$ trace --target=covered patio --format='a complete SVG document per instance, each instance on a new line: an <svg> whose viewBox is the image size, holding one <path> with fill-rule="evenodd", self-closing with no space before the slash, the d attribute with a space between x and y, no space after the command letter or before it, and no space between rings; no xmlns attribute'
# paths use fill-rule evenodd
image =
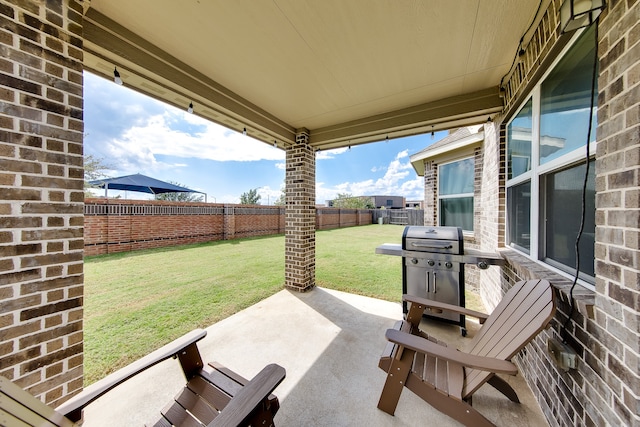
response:
<svg viewBox="0 0 640 427"><path fill-rule="evenodd" d="M287 368L287 376L274 392L282 404L275 418L276 426L419 426L427 423L444 427L460 425L455 421L437 411L408 390L403 391L395 416L391 416L375 408L387 374L376 366L386 343L384 332L403 316L400 304L317 287L313 292L303 293L284 290L230 317L207 328L207 336L198 345L205 362L217 361L250 379L268 363L276 363ZM168 360L133 378L85 408L85 427L108 427L118 425L142 425L155 420L162 409L184 385L184 377L177 361ZM502 376L518 393L521 404L512 403L487 384L474 395L473 406L498 426L544 427L548 425L532 393L521 374L514 377ZM462 338L459 327L438 322L423 322L429 333L461 348L469 342L479 325L468 319L469 336Z"/></svg>
<svg viewBox="0 0 640 427"><path fill-rule="evenodd" d="M574 1L597 6L599 21L587 15L594 55L594 92L597 132L586 157L594 163L594 267L592 275L574 291L569 273L546 262L538 205L544 205L546 195L523 190L527 186L542 191L550 170L541 168L508 187L509 160L507 128L521 112L534 110L530 145L533 155L540 147L540 91L549 70L566 59L568 78L590 74L567 55L584 30L562 27L561 8L570 0L478 0L460 1L323 0L219 1L125 0L0 0L0 191L0 374L54 407L83 389L84 267L83 72L87 70L109 79L119 78L124 85L286 151L285 291L278 295L313 318L326 319L325 342L314 351L314 326L292 317L284 330L299 328L299 343L280 332L271 351L274 356L293 343L310 351L296 360L295 349L288 350L281 422L296 425L286 414L313 413L320 378L336 380L321 389L356 380L357 375L338 378L342 345L333 338L357 339L361 321L380 325L358 344L368 370L379 352L363 345L381 339L379 328L388 318L354 308L322 290L315 288L316 152L362 144L484 123L483 151L476 151L478 180L486 188L478 195L478 228L465 240L475 249L505 253L507 263L503 269L479 273L483 300L490 309L517 280L546 277L552 282L559 306L550 330L541 332L543 344L563 333L578 357L577 367L566 373L552 363L544 345L529 346L514 359L551 425L639 425L640 293L640 209L639 28L640 1ZM528 252L510 246L509 214L522 213L525 237L535 243ZM204 352L207 358L231 358L243 337L233 334L234 349ZM345 327L351 320L338 318L333 306L354 311L354 329ZM582 90L561 82L550 95L562 97L565 90ZM211 329L211 347L225 330L222 324ZM285 306L272 321L277 325L292 312ZM250 377L257 367L229 365ZM555 166L561 169L581 163L582 156ZM425 225L438 219L433 211L425 215ZM350 408L329 415L340 419ZM315 304L321 296L334 303Z"/></svg>

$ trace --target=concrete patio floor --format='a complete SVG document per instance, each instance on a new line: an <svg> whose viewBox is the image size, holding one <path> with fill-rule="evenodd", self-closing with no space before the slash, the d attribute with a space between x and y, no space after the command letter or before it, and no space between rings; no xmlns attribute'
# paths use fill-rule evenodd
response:
<svg viewBox="0 0 640 427"><path fill-rule="evenodd" d="M376 366L386 342L384 332L403 316L399 304L316 287L312 292L301 294L284 290L230 317L207 328L207 337L198 344L205 362L216 360L250 379L267 363L278 363L286 369L287 376L274 393L280 398L281 407L275 418L276 426L407 426L436 425L440 427L460 425L404 389L394 417L375 408L386 374ZM185 385L178 361L168 360L152 368L108 393L85 410L85 427L116 426L140 426L156 419L159 411ZM516 405L486 384L474 396L474 407L499 426L548 426L543 415L524 379L519 375L515 377L504 377L517 391L522 403ZM479 326L468 319L468 337L462 338L457 326L430 322L429 332L462 348Z"/></svg>

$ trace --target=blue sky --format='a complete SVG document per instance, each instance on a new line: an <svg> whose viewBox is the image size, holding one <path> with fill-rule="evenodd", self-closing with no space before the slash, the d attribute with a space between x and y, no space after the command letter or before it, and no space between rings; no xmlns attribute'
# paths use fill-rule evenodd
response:
<svg viewBox="0 0 640 427"><path fill-rule="evenodd" d="M107 174L112 177L139 173L166 181L171 181L207 194L209 202L226 203L238 203L241 194L251 189L258 189L262 204L273 203L279 196L284 183L285 152L281 150L138 93L110 81L85 72L84 79L84 94L85 154L92 154L113 168ZM356 146L349 149L327 150L316 154L316 201L320 203L336 197L338 193L349 193L353 195L399 195L411 200L423 200L423 179L416 174L409 161L409 155L413 154L445 136L446 132L438 132L433 139L430 134ZM149 198L145 193L128 193L121 196L131 199ZM109 196L115 196L119 192L109 190Z"/></svg>

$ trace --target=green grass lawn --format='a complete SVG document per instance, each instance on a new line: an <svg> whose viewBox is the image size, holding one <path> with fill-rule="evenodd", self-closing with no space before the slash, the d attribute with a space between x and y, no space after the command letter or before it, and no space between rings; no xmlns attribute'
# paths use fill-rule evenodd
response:
<svg viewBox="0 0 640 427"><path fill-rule="evenodd" d="M85 326L85 379L88 384L141 357L164 344L197 327L206 327L283 289L284 281L284 235L226 241L90 257L85 258ZM401 258L375 254L375 248L383 243L400 243L404 226L381 225L373 225L321 231L316 233L316 284L322 287L399 302L402 294Z"/></svg>

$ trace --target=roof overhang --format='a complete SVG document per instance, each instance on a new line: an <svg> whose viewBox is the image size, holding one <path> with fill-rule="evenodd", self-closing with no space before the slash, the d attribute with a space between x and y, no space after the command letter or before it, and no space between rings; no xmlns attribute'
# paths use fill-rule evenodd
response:
<svg viewBox="0 0 640 427"><path fill-rule="evenodd" d="M424 176L425 171L424 162L444 156L451 157L458 153L462 152L479 145L484 141L484 132L480 131L442 146L429 150L425 150L410 156L410 161L414 169L419 176Z"/></svg>
<svg viewBox="0 0 640 427"><path fill-rule="evenodd" d="M309 144L319 150L335 148L478 124L504 109L499 89L500 79L509 71L521 39L537 13L538 0L474 0L464 4L447 0L394 2L375 0L304 2L285 0L266 2L230 1L193 2L166 0L91 0L86 8L84 24L84 66L88 70L111 80L116 66L126 86L183 109L193 102L195 114L239 132L246 130L249 136L281 148L295 143L295 135L302 131L309 133Z"/></svg>

